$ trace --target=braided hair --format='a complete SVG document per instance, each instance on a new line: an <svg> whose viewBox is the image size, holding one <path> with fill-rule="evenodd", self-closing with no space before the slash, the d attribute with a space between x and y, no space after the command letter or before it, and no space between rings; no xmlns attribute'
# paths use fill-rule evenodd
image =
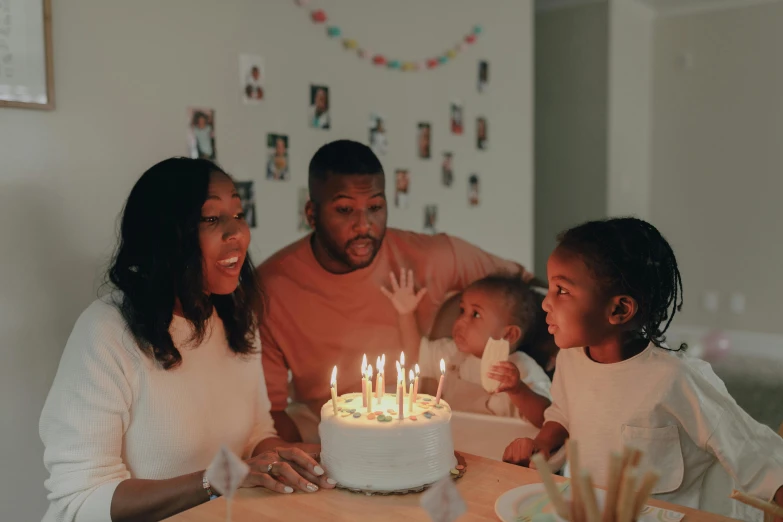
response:
<svg viewBox="0 0 783 522"><path fill-rule="evenodd" d="M665 333L670 326L676 312L681 310L683 302L683 290L681 276L673 250L669 244L654 226L640 219L627 217L588 222L559 234L559 247L578 255L599 280L607 291L617 295L629 295L638 303L637 317L641 325L635 334L658 347L664 348Z"/></svg>

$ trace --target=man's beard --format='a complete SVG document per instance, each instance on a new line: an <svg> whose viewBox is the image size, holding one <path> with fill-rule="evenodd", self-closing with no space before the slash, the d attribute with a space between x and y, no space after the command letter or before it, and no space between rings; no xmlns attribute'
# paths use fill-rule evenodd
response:
<svg viewBox="0 0 783 522"><path fill-rule="evenodd" d="M326 234L325 227L321 224L316 212L314 220L314 233L317 239L324 249L329 257L341 263L352 270L350 271L361 269L371 265L380 249L383 239L383 235L379 238L373 237L369 235L357 236L346 243L345 247L341 248L327 232ZM352 243L360 240L366 240L372 242L372 255L365 261L358 263L354 262L348 254L348 250Z"/></svg>

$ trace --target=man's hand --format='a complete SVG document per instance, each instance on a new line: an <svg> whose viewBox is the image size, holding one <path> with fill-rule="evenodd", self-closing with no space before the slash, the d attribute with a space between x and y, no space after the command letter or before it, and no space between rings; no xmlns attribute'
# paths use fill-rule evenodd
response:
<svg viewBox="0 0 783 522"><path fill-rule="evenodd" d="M412 314L416 309L421 300L427 292L427 288L422 288L417 292L415 292L413 271L401 269L399 283L393 271L390 274L391 291L384 287L381 287L381 291L389 298L393 305L400 315L405 315Z"/></svg>

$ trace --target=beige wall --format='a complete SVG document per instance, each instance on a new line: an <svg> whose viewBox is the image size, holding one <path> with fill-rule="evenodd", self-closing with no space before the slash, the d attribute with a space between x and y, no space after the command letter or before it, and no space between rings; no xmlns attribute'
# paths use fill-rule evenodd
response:
<svg viewBox="0 0 783 522"><path fill-rule="evenodd" d="M0 435L0 521L40 520L46 506L41 444L36 433L39 414L67 337L78 314L92 301L114 243L115 219L130 188L142 171L163 158L186 153L186 106L205 105L216 109L218 160L240 179L255 179L260 223L253 236L252 251L258 261L299 236L296 227L297 188L304 185L309 156L324 142L339 138L366 140L369 114L372 109L386 114L390 152L382 160L387 170L408 166L412 174L411 209L406 213L391 209L390 225L422 231L424 204L438 203L440 229L459 235L491 251L530 266L533 240L532 115L532 9L530 0L496 0L491 9L473 0L371 0L324 0L319 3L342 29L376 49L404 57L443 52L478 22L486 28L477 45L442 70L408 75L371 67L329 40L291 0L139 0L135 1L71 0L54 3L54 40L57 110L53 112L0 109L0 342L0 404L3 420ZM268 102L258 107L246 107L238 101L238 53L258 53L266 58ZM264 142L267 131L290 134L292 182L277 184L263 182ZM429 120L434 124L433 154L454 150L456 182L450 190L440 188L440 160L420 161L414 155L416 121ZM309 82L330 85L333 129L325 133L305 127ZM458 137L447 134L450 99L459 98L465 103L466 135ZM475 151L474 121L479 113L489 117L490 151ZM482 207L467 208L467 176L474 171L482 175ZM476 94L477 61L490 59L490 94Z"/></svg>
<svg viewBox="0 0 783 522"><path fill-rule="evenodd" d="M652 109L651 182L650 206L652 218L673 244L680 263L684 281L686 307L680 323L783 334L783 276L780 269L783 252L783 68L779 57L783 44L783 2L774 2L746 7L658 20L655 26ZM745 295L746 309L740 316L731 312L729 303L733 292ZM718 310L714 314L705 310L702 302L706 291L718 293Z"/></svg>
<svg viewBox="0 0 783 522"><path fill-rule="evenodd" d="M610 30L609 44L608 163L607 196L607 211L611 216L634 215L645 219L649 218L650 194L650 148L652 117L651 106L652 84L652 56L654 12L636 0L616 0L610 2L609 26Z"/></svg>
<svg viewBox="0 0 783 522"><path fill-rule="evenodd" d="M567 228L588 220L606 217L607 208L607 116L608 72L608 4L601 2L573 7L537 11L535 20L535 271L543 277L546 273L546 262L556 243L556 235Z"/></svg>

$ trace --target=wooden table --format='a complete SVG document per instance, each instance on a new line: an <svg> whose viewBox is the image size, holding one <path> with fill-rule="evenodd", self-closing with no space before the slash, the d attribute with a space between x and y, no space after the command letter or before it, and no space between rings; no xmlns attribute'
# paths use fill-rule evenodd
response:
<svg viewBox="0 0 783 522"><path fill-rule="evenodd" d="M233 522L316 520L355 522L381 521L398 522L429 521L428 515L420 506L420 494L380 496L368 496L343 490L323 490L312 494L298 493L287 495L270 492L261 488L240 490L233 502ZM498 521L494 508L496 499L507 490L527 484L540 482L537 471L463 453L467 463L467 470L464 476L455 482L467 505L468 513L459 522ZM221 498L207 503L168 519L172 522L225 522L225 500ZM731 519L651 499L651 505L677 511L685 514L684 522L727 522Z"/></svg>

